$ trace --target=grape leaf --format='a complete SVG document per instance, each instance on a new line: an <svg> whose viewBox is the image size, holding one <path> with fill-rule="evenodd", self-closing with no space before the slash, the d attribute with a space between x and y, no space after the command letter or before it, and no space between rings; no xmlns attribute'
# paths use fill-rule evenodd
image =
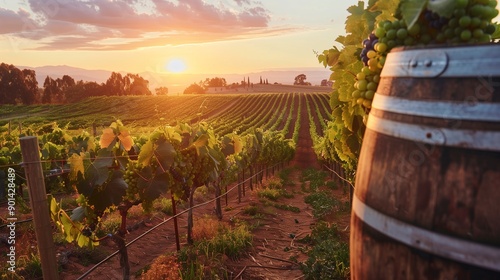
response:
<svg viewBox="0 0 500 280"><path fill-rule="evenodd" d="M77 238L77 243L79 247L85 247L91 245L92 245L92 241L91 243L89 237L85 236L84 235L80 233Z"/></svg>
<svg viewBox="0 0 500 280"><path fill-rule="evenodd" d="M235 151L234 146L232 142L233 141L229 136L225 135L224 134L222 141L221 139L222 152L227 156L233 154L234 154Z"/></svg>
<svg viewBox="0 0 500 280"><path fill-rule="evenodd" d="M113 152L105 149L100 149L96 158L87 169L85 173L85 178L89 180L93 185L101 185L108 179L108 175L109 169L113 163Z"/></svg>
<svg viewBox="0 0 500 280"><path fill-rule="evenodd" d="M350 112L349 112L348 108L344 107L344 109L342 113L342 119L344 122L345 127L351 131L352 131L352 125L354 117L352 113Z"/></svg>
<svg viewBox="0 0 500 280"><path fill-rule="evenodd" d="M91 179L87 177L84 177L82 173L78 171L77 175L76 182L75 184L79 194L83 194L83 195L87 196L91 195L94 189L94 184L92 184Z"/></svg>
<svg viewBox="0 0 500 280"><path fill-rule="evenodd" d="M200 155L205 154L209 138L208 134L201 134L196 141L194 141L192 145L196 148L197 154Z"/></svg>
<svg viewBox="0 0 500 280"><path fill-rule="evenodd" d="M64 233L65 233L66 239L67 242L71 243L74 239L73 234L72 236L71 231L73 227L73 225L70 219L65 215L60 215L60 221L62 225L61 227Z"/></svg>
<svg viewBox="0 0 500 280"><path fill-rule="evenodd" d="M87 142L87 150L90 151L90 150L94 151L96 150L96 146L94 140L94 138L93 137L89 137L88 141Z"/></svg>
<svg viewBox="0 0 500 280"><path fill-rule="evenodd" d="M103 130L103 134L101 135L100 142L99 141L101 149L107 148L112 144L116 137L114 132L112 128L106 128Z"/></svg>
<svg viewBox="0 0 500 280"><path fill-rule="evenodd" d="M81 206L80 206L73 209L71 217L70 217L72 221L82 221L82 220L85 216L85 208Z"/></svg>
<svg viewBox="0 0 500 280"><path fill-rule="evenodd" d="M71 180L75 180L77 179L77 175L79 172L84 175L85 169L83 162L83 154L79 155L74 153L71 157L68 158L68 162L70 165L70 178Z"/></svg>
<svg viewBox="0 0 500 280"><path fill-rule="evenodd" d="M48 194L47 197L49 201L50 205L51 219L54 221L58 221L58 219L57 217L59 213L60 208L59 205L54 197L50 194Z"/></svg>
<svg viewBox="0 0 500 280"><path fill-rule="evenodd" d="M169 189L169 177L167 173L161 173L156 175L153 179L146 183L143 179L142 182L147 184L142 186L141 186L144 190L144 199L150 202L154 200L159 197L160 197L161 194L166 193Z"/></svg>
<svg viewBox="0 0 500 280"><path fill-rule="evenodd" d="M171 141L175 141L180 143L182 140L182 138L180 134L176 131L174 127L168 126L164 128L164 134L165 134L167 139Z"/></svg>
<svg viewBox="0 0 500 280"><path fill-rule="evenodd" d="M173 163L177 152L176 151L173 145L169 142L161 139L157 141L157 147L155 150L155 154L158 160L160 165L164 171L169 169L170 167Z"/></svg>
<svg viewBox="0 0 500 280"><path fill-rule="evenodd" d="M456 0L430 0L427 4L427 9L436 13L440 16L443 17L449 18L452 16L456 6L457 2Z"/></svg>
<svg viewBox="0 0 500 280"><path fill-rule="evenodd" d="M153 142L150 140L149 139L141 148L141 150L138 156L138 163L144 165L142 166L146 166L150 164L150 161L154 153L153 148Z"/></svg>
<svg viewBox="0 0 500 280"><path fill-rule="evenodd" d="M391 21L395 19L394 14L395 14L399 4L400 0L378 0L370 8L371 11L377 11L381 13L376 17L376 21L378 22L386 20L391 20Z"/></svg>
<svg viewBox="0 0 500 280"><path fill-rule="evenodd" d="M401 3L401 11L403 20L405 21L408 29L410 29L417 21L420 15L424 9L426 5L428 0L407 0Z"/></svg>
<svg viewBox="0 0 500 280"><path fill-rule="evenodd" d="M122 129L120 132L120 135L119 133L118 138L126 151L128 151L132 148L133 144L133 140L131 136L129 135L128 131Z"/></svg>
<svg viewBox="0 0 500 280"><path fill-rule="evenodd" d="M89 198L89 203L94 205L95 211L100 212L113 205L119 205L122 200L122 198L125 194L126 189L127 185L123 178L121 171L114 171L111 180L101 188L95 190Z"/></svg>
<svg viewBox="0 0 500 280"><path fill-rule="evenodd" d="M128 186L127 185L122 176L120 171L114 171L116 175L112 176L114 177L105 187L103 194L104 195L109 199L110 205L119 205L122 200L122 197L125 196L125 191Z"/></svg>

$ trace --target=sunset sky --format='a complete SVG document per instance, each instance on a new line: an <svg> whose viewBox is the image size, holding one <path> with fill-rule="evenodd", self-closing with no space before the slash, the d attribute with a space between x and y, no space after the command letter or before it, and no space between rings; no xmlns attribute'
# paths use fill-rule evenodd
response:
<svg viewBox="0 0 500 280"><path fill-rule="evenodd" d="M330 48L338 35L344 34L344 24L347 14L346 9L358 0L259 0L126 0L122 1L102 0L0 0L0 62L25 66L66 65L84 68L138 73L146 71L159 72L212 73L245 73L264 70L285 68L320 67L313 52Z"/></svg>

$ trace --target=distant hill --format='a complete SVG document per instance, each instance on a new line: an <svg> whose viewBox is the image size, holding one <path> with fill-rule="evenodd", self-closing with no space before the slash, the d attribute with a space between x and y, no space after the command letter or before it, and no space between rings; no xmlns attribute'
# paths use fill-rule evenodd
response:
<svg viewBox="0 0 500 280"><path fill-rule="evenodd" d="M135 73L140 75L150 81L150 88L153 92L155 87L164 86L169 88L169 93L177 93L182 92L189 85L206 79L207 78L220 77L225 78L228 84L237 83L250 78L250 83L259 84L261 77L265 82L266 78L270 85L276 83L286 85L292 85L296 76L300 74L304 74L308 77L306 81L314 85L320 85L321 80L328 78L331 72L320 66L316 67L292 69L276 69L240 74L230 73L232 74L176 74L147 72ZM52 79L60 78L64 75L69 75L77 81L81 80L86 81L94 81L98 83L104 83L110 76L113 71L103 70L92 70L63 65L55 66L44 66L40 67L20 66L15 66L21 69L32 69L36 71L36 78L41 88L45 79L49 75ZM128 72L118 71L122 74L126 74Z"/></svg>
<svg viewBox="0 0 500 280"><path fill-rule="evenodd" d="M56 78L60 78L64 75L68 75L77 81L81 80L86 81L94 81L100 83L105 82L109 77L112 71L102 70L92 70L62 65L57 66L44 66L40 67L20 66L15 66L21 69L30 69L35 70L38 83L42 86L44 81L47 76L49 76L54 79Z"/></svg>

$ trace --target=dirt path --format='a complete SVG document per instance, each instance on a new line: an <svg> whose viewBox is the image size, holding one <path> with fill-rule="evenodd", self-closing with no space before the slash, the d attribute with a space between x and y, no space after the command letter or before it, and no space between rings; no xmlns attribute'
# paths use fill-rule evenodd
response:
<svg viewBox="0 0 500 280"><path fill-rule="evenodd" d="M300 113L300 125L298 141L295 156L292 162L292 166L295 166L299 168L314 168L319 169L320 167L313 149L313 142L310 133L309 128L310 130L309 119L306 103L307 101L305 93L300 93L300 96L302 105L300 108L301 112Z"/></svg>

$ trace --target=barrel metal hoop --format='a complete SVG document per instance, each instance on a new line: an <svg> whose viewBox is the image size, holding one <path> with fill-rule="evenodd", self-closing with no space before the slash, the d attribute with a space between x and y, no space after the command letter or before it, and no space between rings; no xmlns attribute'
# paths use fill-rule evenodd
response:
<svg viewBox="0 0 500 280"><path fill-rule="evenodd" d="M481 103L477 102L473 103L452 101L411 100L403 98L376 94L371 107L380 110L403 114L436 118L445 119L452 119L478 121L483 121L500 122L500 103Z"/></svg>
<svg viewBox="0 0 500 280"><path fill-rule="evenodd" d="M353 198L353 212L361 221L383 234L397 241L414 248L439 256L472 265L497 271L500 271L500 248L489 246L479 243L457 238L427 230L390 217L370 207L364 203L355 195Z"/></svg>
<svg viewBox="0 0 500 280"><path fill-rule="evenodd" d="M500 77L500 57L497 55L500 49L500 45L496 44L486 44L473 46L436 48L406 50L399 52L390 52L387 56L387 58L380 76L383 77L450 77Z"/></svg>
<svg viewBox="0 0 500 280"><path fill-rule="evenodd" d="M500 131L487 131L460 129L440 128L422 125L411 124L384 119L375 116L370 113L367 124L367 128L383 134L395 137L429 144L453 147L457 147L470 148L479 150L500 151Z"/></svg>

